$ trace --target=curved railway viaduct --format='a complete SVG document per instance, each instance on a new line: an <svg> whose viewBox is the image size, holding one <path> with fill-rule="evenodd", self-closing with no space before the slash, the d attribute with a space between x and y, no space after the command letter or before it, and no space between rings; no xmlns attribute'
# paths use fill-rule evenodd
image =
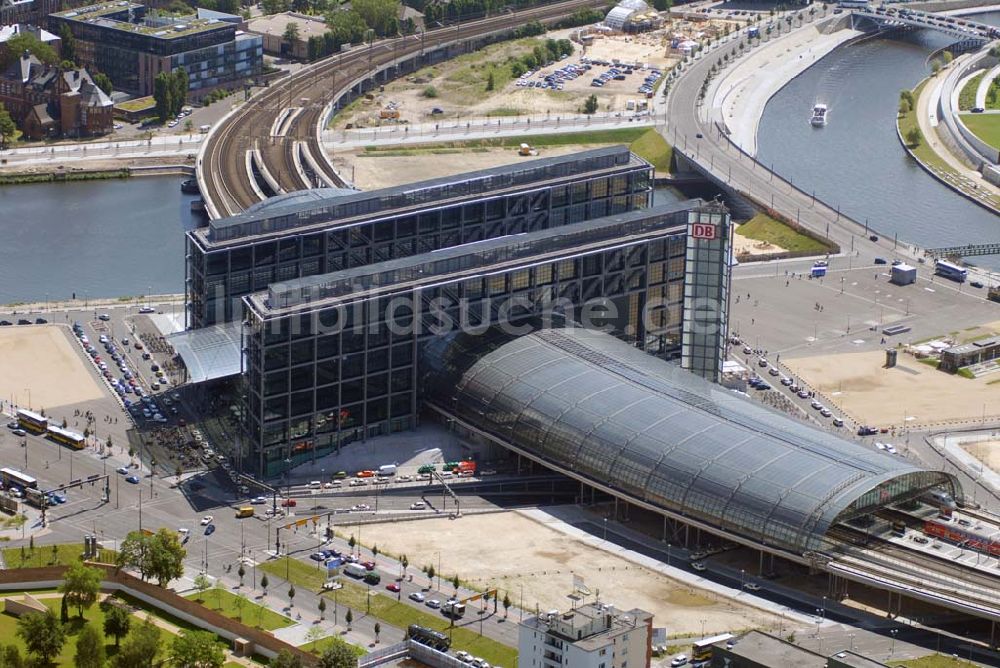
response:
<svg viewBox="0 0 1000 668"><path fill-rule="evenodd" d="M332 111L356 96L399 75L480 47L531 21L554 22L577 11L606 4L603 0L569 0L430 30L418 35L393 38L358 46L319 61L257 93L218 123L202 145L197 164L198 183L211 219L235 215L266 196L265 188L276 194L315 187L345 185L326 156L319 137Z"/></svg>

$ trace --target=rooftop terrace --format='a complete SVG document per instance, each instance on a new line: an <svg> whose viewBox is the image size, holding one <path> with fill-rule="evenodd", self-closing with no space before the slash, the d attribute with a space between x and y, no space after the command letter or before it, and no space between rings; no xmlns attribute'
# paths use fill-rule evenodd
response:
<svg viewBox="0 0 1000 668"><path fill-rule="evenodd" d="M52 15L67 20L99 25L111 29L120 30L161 39L172 39L197 33L229 26L229 24L216 18L200 18L195 14L185 16L161 17L144 16L146 8L142 5L121 0L119 1L87 6L56 13ZM131 9L141 22L130 22L127 15Z"/></svg>

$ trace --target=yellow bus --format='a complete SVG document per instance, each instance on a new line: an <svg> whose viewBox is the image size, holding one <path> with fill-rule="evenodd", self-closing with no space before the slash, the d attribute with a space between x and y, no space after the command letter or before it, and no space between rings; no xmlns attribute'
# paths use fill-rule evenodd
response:
<svg viewBox="0 0 1000 668"><path fill-rule="evenodd" d="M85 446L85 437L81 434L51 425L47 427L47 437L54 441L67 445L77 450L82 450Z"/></svg>
<svg viewBox="0 0 1000 668"><path fill-rule="evenodd" d="M236 513L236 518L243 518L250 517L254 516L254 507L250 506L239 507Z"/></svg>

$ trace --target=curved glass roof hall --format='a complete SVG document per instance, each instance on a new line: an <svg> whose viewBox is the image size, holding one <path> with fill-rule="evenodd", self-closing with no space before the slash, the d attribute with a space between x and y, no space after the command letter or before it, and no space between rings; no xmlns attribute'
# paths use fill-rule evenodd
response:
<svg viewBox="0 0 1000 668"><path fill-rule="evenodd" d="M430 400L495 437L575 475L607 486L625 495L768 545L801 553L822 548L827 530L835 523L920 494L935 486L960 496L958 480L943 472L930 471L804 424L650 356L611 336L583 329L547 329L516 338L490 332L483 336L458 335L427 350L426 368L434 367L426 379Z"/></svg>

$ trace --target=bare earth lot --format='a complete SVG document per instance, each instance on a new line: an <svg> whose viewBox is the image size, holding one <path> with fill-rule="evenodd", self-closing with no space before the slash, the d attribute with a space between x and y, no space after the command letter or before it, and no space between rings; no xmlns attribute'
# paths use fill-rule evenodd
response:
<svg viewBox="0 0 1000 668"><path fill-rule="evenodd" d="M45 409L47 413L53 413L58 407L99 399L105 396L96 378L86 367L80 356L72 346L67 329L56 325L7 326L0 328L0 399L24 407L28 406L30 392L30 405L35 410Z"/></svg>
<svg viewBox="0 0 1000 668"><path fill-rule="evenodd" d="M519 156L516 149L508 148L437 153L423 152L414 155L376 156L364 156L363 152L339 153L333 158L334 166L343 174L353 173L355 186L364 190L370 190L473 171L533 159ZM539 149L539 157L551 157L586 150L587 146L562 146Z"/></svg>
<svg viewBox="0 0 1000 668"><path fill-rule="evenodd" d="M988 384L998 376L992 375L973 380L942 372L919 362L909 355L899 352L897 368L883 369L885 354L880 351L873 351L780 360L797 376L822 393L842 411L861 423L880 426L910 427L949 420L982 420L984 405L995 406L1000 402L1000 383Z"/></svg>
<svg viewBox="0 0 1000 668"><path fill-rule="evenodd" d="M961 445L964 450L974 457L978 459L988 468L994 471L1000 471L1000 440L988 440L972 443L965 443Z"/></svg>
<svg viewBox="0 0 1000 668"><path fill-rule="evenodd" d="M602 88L591 87L591 80L609 68L596 65L577 79L565 82L563 91L517 86L517 80L511 78L507 62L528 53L547 39L567 39L575 29L548 32L544 35L491 45L477 52L425 68L405 78L389 83L369 100L359 100L337 115L331 127L342 130L348 123L361 127L397 122L379 120L379 111L392 104L400 113L399 122L418 123L438 120L505 115L510 116L566 113L579 111L585 98L592 94L597 95L600 111L625 111L627 99L637 100L642 97L637 91L645 75L643 70L637 70L623 81L610 81ZM667 54L667 41L664 30L640 35L597 36L585 52L578 42L572 55L537 71L528 81L542 81L546 75L563 66L579 63L584 53L591 59L646 64L663 69L677 60L679 56ZM492 65L496 79L496 88L490 92L485 89L486 76ZM427 88L435 89L436 97L426 97Z"/></svg>
<svg viewBox="0 0 1000 668"><path fill-rule="evenodd" d="M517 605L523 585L523 609L568 609L572 603L567 597L573 590L573 574L582 576L591 592L600 592L602 601L624 607L638 607L654 613L657 626L666 625L669 634L701 634L703 619L706 633L778 624L775 617L664 576L635 564L618 555L598 549L561 533L517 512L507 512L451 520L439 519L374 525L380 549L396 554L406 553L412 568L436 562L441 553L441 569L446 578L457 572L460 578L476 586L495 585ZM491 579L476 579L476 573L491 573Z"/></svg>

